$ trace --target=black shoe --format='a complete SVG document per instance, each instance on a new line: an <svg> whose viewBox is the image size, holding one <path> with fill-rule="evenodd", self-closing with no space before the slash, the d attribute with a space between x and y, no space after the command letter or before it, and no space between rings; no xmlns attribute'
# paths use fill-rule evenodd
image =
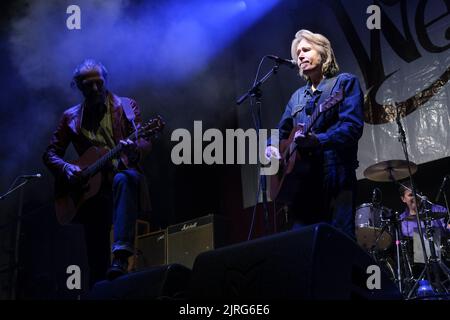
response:
<svg viewBox="0 0 450 320"><path fill-rule="evenodd" d="M108 270L106 276L108 280L113 280L117 278L126 274L127 274L128 270L128 259L126 258L114 258L112 262L111 266Z"/></svg>

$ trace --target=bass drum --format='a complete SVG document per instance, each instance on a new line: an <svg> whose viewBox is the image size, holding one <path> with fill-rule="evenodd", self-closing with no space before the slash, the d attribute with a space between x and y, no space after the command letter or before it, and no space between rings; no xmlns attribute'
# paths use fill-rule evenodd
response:
<svg viewBox="0 0 450 320"><path fill-rule="evenodd" d="M356 211L355 222L355 233L358 244L367 251L377 250L378 251L383 251L388 249L392 244L392 236L388 227L382 232L382 229L391 215L391 210L384 207L376 207L370 203L365 203L358 207Z"/></svg>

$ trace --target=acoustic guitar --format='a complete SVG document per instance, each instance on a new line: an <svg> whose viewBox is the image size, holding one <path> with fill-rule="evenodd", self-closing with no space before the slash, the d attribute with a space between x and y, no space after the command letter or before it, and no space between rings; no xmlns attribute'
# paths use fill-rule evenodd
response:
<svg viewBox="0 0 450 320"><path fill-rule="evenodd" d="M75 183L71 183L65 176L58 177L55 182L55 204L56 216L59 223L63 225L69 223L75 216L80 207L90 198L96 195L100 189L102 180L101 171L113 159L119 157L125 145L119 144L110 150L105 148L92 146L83 153L83 155L76 160L69 163L79 166L82 171L78 174L78 178ZM135 141L140 138L148 139L163 129L165 124L161 117L159 116L148 121L139 128L137 132L134 132L126 138Z"/></svg>
<svg viewBox="0 0 450 320"><path fill-rule="evenodd" d="M280 141L279 149L281 157L281 159L277 160L275 159L271 161L279 161L279 171L274 175L269 176L270 180L269 193L272 200L285 204L292 200L293 195L291 190L295 190L295 186L298 182L298 178L294 173L294 166L304 166L303 171L308 171L306 168L310 166L304 158L307 158L306 151L298 147L294 139L296 131L301 130L305 136L309 134L312 128L322 114L327 111L335 107L344 99L343 90L345 89L341 88L332 94L323 102L317 106L310 117L303 126L295 125L288 138ZM299 170L295 170L297 173Z"/></svg>

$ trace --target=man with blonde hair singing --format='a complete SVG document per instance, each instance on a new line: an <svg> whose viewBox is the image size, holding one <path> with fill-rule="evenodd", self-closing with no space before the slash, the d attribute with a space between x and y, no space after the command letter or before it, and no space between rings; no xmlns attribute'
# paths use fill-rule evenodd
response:
<svg viewBox="0 0 450 320"><path fill-rule="evenodd" d="M293 195L286 203L294 220L294 228L326 221L354 238L354 218L356 177L355 170L358 166L357 155L358 141L362 135L364 122L363 117L363 97L358 78L348 73L338 74L339 68L329 40L322 35L306 30L300 30L296 34L291 46L291 54L299 68L299 73L308 83L294 92L286 107L278 126L279 132L279 143L288 138L295 129L294 139L302 160L297 162L293 174L295 178L295 190L290 190L289 194ZM307 123L316 108L341 88L343 92L344 99L328 110L322 113L306 135L303 130L303 125ZM281 155L272 138L266 150L266 157L280 159Z"/></svg>

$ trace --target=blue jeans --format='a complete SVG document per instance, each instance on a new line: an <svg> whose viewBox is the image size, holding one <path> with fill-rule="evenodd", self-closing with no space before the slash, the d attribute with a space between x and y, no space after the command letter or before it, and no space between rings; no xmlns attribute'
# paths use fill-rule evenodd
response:
<svg viewBox="0 0 450 320"><path fill-rule="evenodd" d="M355 223L356 193L356 182L357 184L355 169L343 166L330 166L325 169L324 181L325 179L324 194L324 211L328 212L328 216L331 217L331 224L338 229L339 229L350 237L355 240Z"/></svg>
<svg viewBox="0 0 450 320"><path fill-rule="evenodd" d="M145 179L143 175L137 171L132 169L128 169L120 172L115 175L113 182L113 224L114 236L112 248L113 253L118 250L124 251L128 251L130 255L134 253L134 242L136 230L136 221L140 212L140 193L141 179Z"/></svg>

